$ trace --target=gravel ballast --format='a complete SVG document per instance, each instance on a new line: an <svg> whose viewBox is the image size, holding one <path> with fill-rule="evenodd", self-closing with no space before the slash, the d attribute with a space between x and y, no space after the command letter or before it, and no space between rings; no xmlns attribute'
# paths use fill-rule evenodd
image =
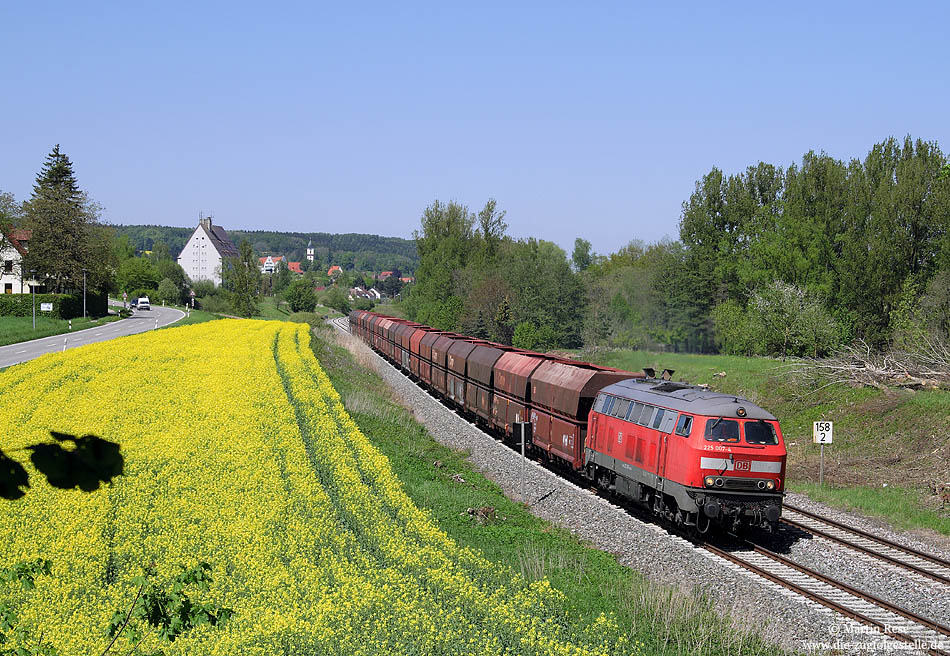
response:
<svg viewBox="0 0 950 656"><path fill-rule="evenodd" d="M753 626L763 638L797 652L825 651L809 643L856 643L858 647L839 649L834 653L890 653L869 647L882 636L864 635L866 628L792 592L733 565L654 524L641 521L588 490L582 489L529 460L524 468L526 497L533 513L571 531L578 538L614 555L621 564L635 569L653 581L700 594L711 600L721 612L731 614L737 626ZM467 452L470 463L514 500L521 500L520 484L523 461L519 455L437 401L355 337L349 336L344 320L336 324L356 346L374 357L367 359L400 399L413 409L415 416L437 441L453 449ZM890 600L945 623L948 615L948 601L926 584L891 571L874 573L866 560L856 559L851 552L822 540L798 540L789 556ZM816 505L797 498L794 503L810 509Z"/></svg>

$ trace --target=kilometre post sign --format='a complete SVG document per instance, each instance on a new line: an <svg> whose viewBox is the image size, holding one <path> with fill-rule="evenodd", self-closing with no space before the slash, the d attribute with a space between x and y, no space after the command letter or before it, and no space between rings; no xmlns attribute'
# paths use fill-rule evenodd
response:
<svg viewBox="0 0 950 656"><path fill-rule="evenodd" d="M833 432L833 422L829 421L817 421L813 423L813 440L815 444L832 444Z"/></svg>

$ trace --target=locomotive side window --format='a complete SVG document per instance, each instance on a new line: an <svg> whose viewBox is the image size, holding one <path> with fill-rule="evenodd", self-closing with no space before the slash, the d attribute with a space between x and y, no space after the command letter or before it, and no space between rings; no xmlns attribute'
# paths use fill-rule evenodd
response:
<svg viewBox="0 0 950 656"><path fill-rule="evenodd" d="M635 423L637 418L642 410L644 404L637 402L632 404L630 409L626 417L626 420Z"/></svg>
<svg viewBox="0 0 950 656"><path fill-rule="evenodd" d="M676 434L686 437L688 437L691 431L693 419L692 416L684 414L680 416L675 430Z"/></svg>
<svg viewBox="0 0 950 656"><path fill-rule="evenodd" d="M745 439L746 443L750 444L773 445L777 445L778 441L777 436L772 425L762 421L748 421L744 423Z"/></svg>
<svg viewBox="0 0 950 656"><path fill-rule="evenodd" d="M645 406L638 419L637 423L644 426L649 426L654 411L654 407L650 406Z"/></svg>
<svg viewBox="0 0 950 656"><path fill-rule="evenodd" d="M613 413L615 417L623 418L626 414L629 409L631 403L629 400L623 399L616 406Z"/></svg>
<svg viewBox="0 0 950 656"><path fill-rule="evenodd" d="M594 407L594 411L599 413L603 413L603 410L607 396L603 394L599 394L596 400Z"/></svg>
<svg viewBox="0 0 950 656"><path fill-rule="evenodd" d="M614 405L617 400L616 397L608 396L605 403L603 407L603 414L610 414L612 406Z"/></svg>
<svg viewBox="0 0 950 656"><path fill-rule="evenodd" d="M665 409L659 408L652 423L652 429L658 429L665 413Z"/></svg>
<svg viewBox="0 0 950 656"><path fill-rule="evenodd" d="M737 421L720 418L707 420L705 432L705 440L717 442L739 442L739 425Z"/></svg>

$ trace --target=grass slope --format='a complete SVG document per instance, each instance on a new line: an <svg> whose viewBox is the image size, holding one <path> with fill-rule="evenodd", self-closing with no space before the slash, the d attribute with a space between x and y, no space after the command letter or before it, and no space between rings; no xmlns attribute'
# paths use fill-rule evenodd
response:
<svg viewBox="0 0 950 656"><path fill-rule="evenodd" d="M633 643L641 643L645 653L668 654L752 654L781 652L750 633L748 622L737 621L735 626L715 613L708 604L694 593L684 593L650 583L637 573L619 564L612 555L583 545L568 532L530 514L523 506L508 499L495 484L472 469L462 453L455 452L435 442L407 409L401 406L378 375L356 362L351 354L341 347L333 330L325 326L318 326L312 344L315 354L343 399L347 411L376 448L385 454L414 503L430 512L442 530L459 543L477 550L493 561L507 564L535 581L545 577L567 596L571 615L590 622L602 612L616 611L622 624L631 627ZM478 523L467 511L471 508L493 508L499 519ZM452 476L459 473L467 484L458 484Z"/></svg>
<svg viewBox="0 0 950 656"><path fill-rule="evenodd" d="M674 379L709 385L713 390L744 396L775 414L781 423L789 451L788 469L789 487L830 504L884 517L900 528L922 527L950 536L950 508L944 507L937 493L941 484L950 485L950 441L945 426L950 413L950 393L943 391L882 391L874 389L834 386L815 391L802 386L791 375L789 364L776 359L665 353L625 350L595 352L590 359L596 363L636 371L646 367L675 369ZM818 489L819 446L812 444L812 422L820 420L834 420L834 444L825 450L825 489Z"/></svg>

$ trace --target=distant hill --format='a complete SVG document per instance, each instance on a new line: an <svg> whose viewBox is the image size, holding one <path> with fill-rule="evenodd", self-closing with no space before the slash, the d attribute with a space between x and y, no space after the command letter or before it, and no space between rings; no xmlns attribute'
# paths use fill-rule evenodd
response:
<svg viewBox="0 0 950 656"><path fill-rule="evenodd" d="M312 239L316 257L325 269L332 265L339 265L348 270L377 271L397 269L406 273L414 273L419 261L414 240L365 234L350 233L344 234L226 230L236 246L244 239L249 240L258 255L283 255L293 262L305 260L307 242ZM177 256L195 229L152 225L112 225L117 235L126 234L137 250L152 250L153 245L160 241L165 243L173 257Z"/></svg>

